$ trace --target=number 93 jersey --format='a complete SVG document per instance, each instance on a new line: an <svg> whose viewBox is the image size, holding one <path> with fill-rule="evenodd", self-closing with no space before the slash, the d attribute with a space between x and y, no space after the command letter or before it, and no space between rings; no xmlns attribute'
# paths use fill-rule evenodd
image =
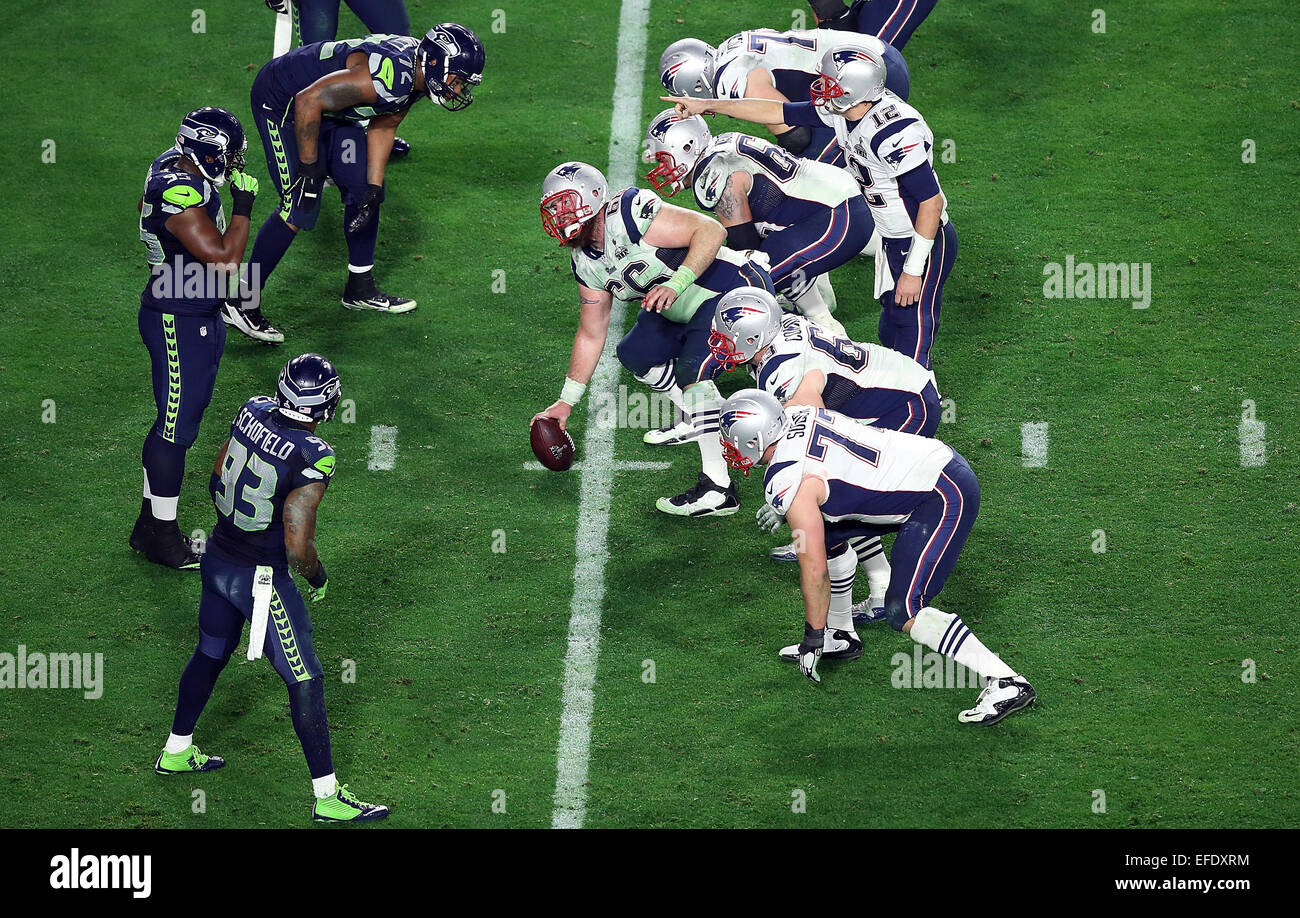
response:
<svg viewBox="0 0 1300 918"><path fill-rule="evenodd" d="M934 439L868 426L836 412L804 405L787 412L788 422L785 432L776 446L764 476L765 499L779 512L786 513L806 475L825 481L821 511L826 521L855 520L881 525L904 523L918 504L929 497L943 471L956 454L948 445Z"/></svg>
<svg viewBox="0 0 1300 918"><path fill-rule="evenodd" d="M229 562L287 568L282 516L285 499L295 489L318 482L328 485L335 470L335 454L330 444L278 414L275 401L268 397L255 397L244 404L231 427L229 443L219 474L212 475L209 486L219 519L207 548Z"/></svg>
<svg viewBox="0 0 1300 918"><path fill-rule="evenodd" d="M755 374L758 387L771 394L783 403L793 396L808 373L819 370L826 376L822 399L827 408L846 413L860 422L871 423L888 414L909 398L922 395L928 385L936 384L934 374L906 355L873 343L857 343L845 338L831 337L801 315L786 314L783 318L781 333L772 344L772 350Z"/></svg>
<svg viewBox="0 0 1300 918"><path fill-rule="evenodd" d="M613 195L605 207L603 250L590 245L573 248L572 269L577 282L593 290L605 290L621 301L641 301L654 286L665 283L682 263L688 250L684 248L658 248L645 243L644 236L664 202L652 191L632 187ZM661 315L669 321L688 323L701 305L734 288L757 283L747 257L724 246L719 251L712 264Z"/></svg>
<svg viewBox="0 0 1300 918"><path fill-rule="evenodd" d="M694 170L693 191L699 205L710 212L715 210L731 176L738 171L752 176L748 202L754 221L765 234L816 216L861 193L856 181L844 169L825 163L795 157L776 144L740 133L727 133L715 137Z"/></svg>

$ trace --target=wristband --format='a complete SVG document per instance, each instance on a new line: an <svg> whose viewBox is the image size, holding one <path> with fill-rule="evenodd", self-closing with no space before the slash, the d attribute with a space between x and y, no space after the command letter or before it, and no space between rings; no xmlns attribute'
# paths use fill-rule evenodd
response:
<svg viewBox="0 0 1300 918"><path fill-rule="evenodd" d="M670 279L662 284L674 291L677 296L681 296L685 289L695 282L696 278L696 274L684 265L677 269Z"/></svg>
<svg viewBox="0 0 1300 918"><path fill-rule="evenodd" d="M559 400L564 402L572 406L576 406L580 402L588 385L576 381L566 376L562 389Z"/></svg>
<svg viewBox="0 0 1300 918"><path fill-rule="evenodd" d="M916 276L923 275L926 263L934 243L934 239L928 239L914 232L910 249L904 261L902 272Z"/></svg>
<svg viewBox="0 0 1300 918"><path fill-rule="evenodd" d="M322 562L318 558L318 571L315 577L306 578L309 585L316 589L320 589L327 582L327 575L325 567Z"/></svg>
<svg viewBox="0 0 1300 918"><path fill-rule="evenodd" d="M824 640L825 628L813 628L809 622L805 621L804 628L804 637L800 648L801 652L806 652L803 648L808 648L808 651L814 650L823 646Z"/></svg>
<svg viewBox="0 0 1300 918"><path fill-rule="evenodd" d="M299 174L305 178L314 179L323 178L325 174L325 164L318 156L318 159L310 163L299 160L298 167Z"/></svg>

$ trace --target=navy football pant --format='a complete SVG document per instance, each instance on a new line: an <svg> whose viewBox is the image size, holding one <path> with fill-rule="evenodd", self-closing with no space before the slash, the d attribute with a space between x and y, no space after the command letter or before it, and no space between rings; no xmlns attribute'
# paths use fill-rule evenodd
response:
<svg viewBox="0 0 1300 918"><path fill-rule="evenodd" d="M940 397L933 383L928 383L921 393L901 393L888 390L871 389L863 391L848 400L836 401L829 385L823 393L826 407L857 419L875 418L871 426L932 438L937 430L941 415Z"/></svg>
<svg viewBox="0 0 1300 918"><path fill-rule="evenodd" d="M877 36L900 51L904 47L917 27L921 24L934 8L938 0L854 0L848 15L856 20L858 33Z"/></svg>
<svg viewBox="0 0 1300 918"><path fill-rule="evenodd" d="M770 234L763 241L759 250L768 256L771 266L769 273L777 291L787 296L796 296L806 290L815 278L857 257L869 241L874 230L874 221L868 204L862 196L857 195L804 221Z"/></svg>
<svg viewBox="0 0 1300 918"><path fill-rule="evenodd" d="M717 303L724 294L720 293L701 303L688 323L675 322L658 313L641 308L633 325L618 344L616 351L621 364L635 376L645 376L652 368L675 361L674 377L677 385L683 389L700 381L716 379L723 371L723 364L712 356L708 344ZM776 293L769 274L748 263L739 269L738 274L743 282Z"/></svg>
<svg viewBox="0 0 1300 918"><path fill-rule="evenodd" d="M211 400L226 338L226 327L219 317L200 317L164 313L141 306L138 319L139 332L149 354L156 411L155 421L147 435L142 450L142 460L152 496L168 498L179 496L183 477L186 451L196 441L203 415Z"/></svg>
<svg viewBox="0 0 1300 918"><path fill-rule="evenodd" d="M940 324L943 288L957 256L958 240L954 225L950 221L941 225L926 265L919 302L907 307L896 307L892 288L880 298L882 309L878 330L881 343L894 350L908 355L926 368L931 367L931 349ZM881 242L885 249L891 271L895 279L901 275L905 258L911 243L910 239L885 238Z"/></svg>
<svg viewBox="0 0 1300 918"><path fill-rule="evenodd" d="M410 21L404 0L347 0L347 5L364 25L369 34L410 35ZM301 44L310 44L336 38L340 5L340 0L298 0L297 17Z"/></svg>

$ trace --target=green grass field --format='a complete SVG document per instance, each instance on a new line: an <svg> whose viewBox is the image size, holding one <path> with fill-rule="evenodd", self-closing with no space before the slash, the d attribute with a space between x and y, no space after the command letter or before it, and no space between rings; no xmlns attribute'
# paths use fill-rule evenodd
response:
<svg viewBox="0 0 1300 918"><path fill-rule="evenodd" d="M1106 33L1092 32L1093 0L943 0L906 47L916 103L939 138L955 141L956 162L936 162L961 240L935 352L937 379L956 412L939 434L970 459L984 490L981 517L940 601L1036 683L1039 705L987 732L956 723L975 691L892 689L890 657L914 644L880 625L863 632L866 654L812 686L774 654L801 632L796 572L765 560L770 541L752 525L761 485L744 480L740 515L686 523L655 512L653 501L694 481L697 451L653 452L633 429L617 431L617 459L674 461L669 472L620 472L613 496L585 819L589 827L1298 826L1297 637L1300 275L1293 203L1300 184L1300 25L1284 0L1181 0L1106 5ZM230 335L213 402L190 460L179 514L183 530L212 527L207 470L239 404L268 390L289 355L317 349L336 361L356 420L321 428L340 458L317 540L332 577L328 600L313 609L339 774L365 797L392 805L392 827L551 825L581 475L526 471L528 418L553 400L566 369L577 304L566 256L540 230L536 203L545 171L567 158L607 165L619 3L543 0L409 4L414 30L452 16L483 36L489 61L477 104L454 116L426 103L402 125L416 152L391 167L375 273L386 289L421 300L408 317L346 313L339 305L346 256L336 198L289 254L267 291L266 312L290 339L276 350ZM148 162L172 142L180 116L200 104L231 107L251 132L248 162L263 186L255 227L272 207L264 159L249 117L248 86L271 47L272 16L255 0L210 0L203 34L194 34L189 5L11 1L1 24L11 111L0 132L6 208L0 227L0 369L0 651L103 653L103 697L68 690L0 689L0 825L11 827L304 826L312 802L282 683L268 665L232 659L195 734L228 768L195 780L157 778L150 767L169 729L178 676L195 644L199 577L151 567L125 545L140 499L139 448L154 412L135 315L146 272L135 207ZM690 33L714 42L748 27L790 27L798 2L653 0L642 122L659 109L655 62L666 43ZM1045 299L1043 266L1076 261L1151 263L1154 290L1149 310L1118 299ZM869 263L836 272L842 320L861 341L876 335ZM1242 468L1237 433L1246 399L1266 426L1266 465ZM367 471L371 425L398 427L396 468ZM1022 466L1020 424L1049 423L1048 466ZM339 35L362 31L345 9ZM585 407L573 423L581 452Z"/></svg>

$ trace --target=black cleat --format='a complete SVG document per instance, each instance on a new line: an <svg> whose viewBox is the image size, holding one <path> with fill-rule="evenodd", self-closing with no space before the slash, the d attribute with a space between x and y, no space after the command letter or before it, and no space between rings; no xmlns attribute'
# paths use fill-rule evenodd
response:
<svg viewBox="0 0 1300 918"><path fill-rule="evenodd" d="M395 137L392 146L390 153L390 160L397 159L407 156L411 151L411 146L409 142L400 137Z"/></svg>
<svg viewBox="0 0 1300 918"><path fill-rule="evenodd" d="M178 524L174 521L160 521L141 515L137 520L129 539L129 547L144 555L150 562L178 570L198 570L200 563L200 555L194 551L192 542L180 532Z"/></svg>

